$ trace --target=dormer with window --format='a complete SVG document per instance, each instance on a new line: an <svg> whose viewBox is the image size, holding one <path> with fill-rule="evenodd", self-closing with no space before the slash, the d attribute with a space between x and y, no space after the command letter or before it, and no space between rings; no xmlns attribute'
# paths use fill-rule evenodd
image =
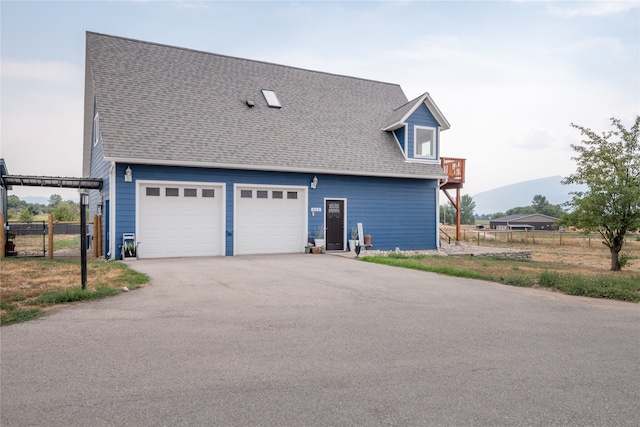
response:
<svg viewBox="0 0 640 427"><path fill-rule="evenodd" d="M391 132L403 153L407 161L424 162L430 163L439 162L440 154L439 144L440 132L449 128L449 124L429 95L426 93L398 108L388 120L389 125L382 130Z"/></svg>

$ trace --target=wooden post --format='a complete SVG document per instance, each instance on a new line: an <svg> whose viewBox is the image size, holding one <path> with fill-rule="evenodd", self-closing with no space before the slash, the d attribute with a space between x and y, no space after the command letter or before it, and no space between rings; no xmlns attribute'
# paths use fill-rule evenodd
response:
<svg viewBox="0 0 640 427"><path fill-rule="evenodd" d="M460 188L456 188L456 241L459 242L460 240L461 217L461 203Z"/></svg>
<svg viewBox="0 0 640 427"><path fill-rule="evenodd" d="M2 229L0 231L0 259L5 258L6 239L5 230L5 223L4 214L0 213L0 224Z"/></svg>
<svg viewBox="0 0 640 427"><path fill-rule="evenodd" d="M477 235L477 245L480 246L480 232L478 232Z"/></svg>
<svg viewBox="0 0 640 427"><path fill-rule="evenodd" d="M93 245L92 249L93 257L96 258L98 257L97 251L96 238L96 232L97 228L98 218L97 214L94 214L93 225Z"/></svg>
<svg viewBox="0 0 640 427"><path fill-rule="evenodd" d="M563 242L563 232L560 232L560 246L562 246Z"/></svg>
<svg viewBox="0 0 640 427"><path fill-rule="evenodd" d="M94 242L97 248L97 253L98 257L102 257L103 255L102 234L102 216L98 216L97 219L97 228L94 232L95 234L94 238Z"/></svg>
<svg viewBox="0 0 640 427"><path fill-rule="evenodd" d="M48 257L49 259L53 259L54 246L54 228L53 215L49 213L48 220Z"/></svg>

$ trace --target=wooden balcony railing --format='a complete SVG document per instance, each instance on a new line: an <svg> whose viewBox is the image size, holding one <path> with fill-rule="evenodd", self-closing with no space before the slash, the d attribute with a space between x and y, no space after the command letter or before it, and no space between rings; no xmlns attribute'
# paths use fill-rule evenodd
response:
<svg viewBox="0 0 640 427"><path fill-rule="evenodd" d="M447 184L464 184L465 180L465 159L455 158L441 157L441 166L444 171L448 177Z"/></svg>

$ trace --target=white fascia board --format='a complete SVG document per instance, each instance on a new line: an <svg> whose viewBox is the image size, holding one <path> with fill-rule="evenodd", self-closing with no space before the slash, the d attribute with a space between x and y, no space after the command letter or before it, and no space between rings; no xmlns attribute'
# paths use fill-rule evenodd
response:
<svg viewBox="0 0 640 427"><path fill-rule="evenodd" d="M163 166L177 166L207 168L230 169L251 170L273 172L286 172L316 174L339 175L400 178L423 179L439 179L444 177L441 175L429 175L415 174L393 173L365 172L347 171L324 169L320 168L311 170L307 169L288 167L267 166L261 165L235 164L219 163L197 162L173 161L166 160L146 159L122 158L109 157L104 160L120 163L141 164Z"/></svg>
<svg viewBox="0 0 640 427"><path fill-rule="evenodd" d="M426 96L423 102L424 102L427 107L434 116L440 125L442 131L446 130L450 128L450 124L449 123L435 103L428 93L425 93Z"/></svg>
<svg viewBox="0 0 640 427"><path fill-rule="evenodd" d="M402 121L400 121L381 129L384 131L393 131L403 127L406 124Z"/></svg>
<svg viewBox="0 0 640 427"><path fill-rule="evenodd" d="M415 111L420 105L424 103L439 124L442 131L449 129L451 126L428 93L427 92L415 101L415 103L412 107L403 117L400 121L383 129L384 130L394 130L402 126Z"/></svg>

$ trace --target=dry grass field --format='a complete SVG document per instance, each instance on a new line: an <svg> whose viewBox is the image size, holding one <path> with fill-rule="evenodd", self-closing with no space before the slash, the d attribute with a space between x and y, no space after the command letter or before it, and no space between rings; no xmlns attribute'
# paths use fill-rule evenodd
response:
<svg viewBox="0 0 640 427"><path fill-rule="evenodd" d="M490 246L517 249L526 249L532 252L533 261L555 263L565 266L567 273L587 275L595 275L605 273L610 270L611 261L609 249L601 243L601 239L594 235L588 237L575 233L543 232L498 232L491 230L477 230L465 225L460 235L465 245L478 245L478 234L480 234L479 246ZM636 234L628 236L622 252L632 258L622 272L614 273L621 275L636 275L640 273L640 236ZM455 227L445 226L445 230L448 235L455 236Z"/></svg>
<svg viewBox="0 0 640 427"><path fill-rule="evenodd" d="M132 271L126 264L93 260L87 262L87 291L81 291L81 267L79 259L51 259L41 258L5 258L0 263L0 320L3 325L31 319L74 302L86 299L93 299L120 293L122 287L137 288L148 282L148 276Z"/></svg>

